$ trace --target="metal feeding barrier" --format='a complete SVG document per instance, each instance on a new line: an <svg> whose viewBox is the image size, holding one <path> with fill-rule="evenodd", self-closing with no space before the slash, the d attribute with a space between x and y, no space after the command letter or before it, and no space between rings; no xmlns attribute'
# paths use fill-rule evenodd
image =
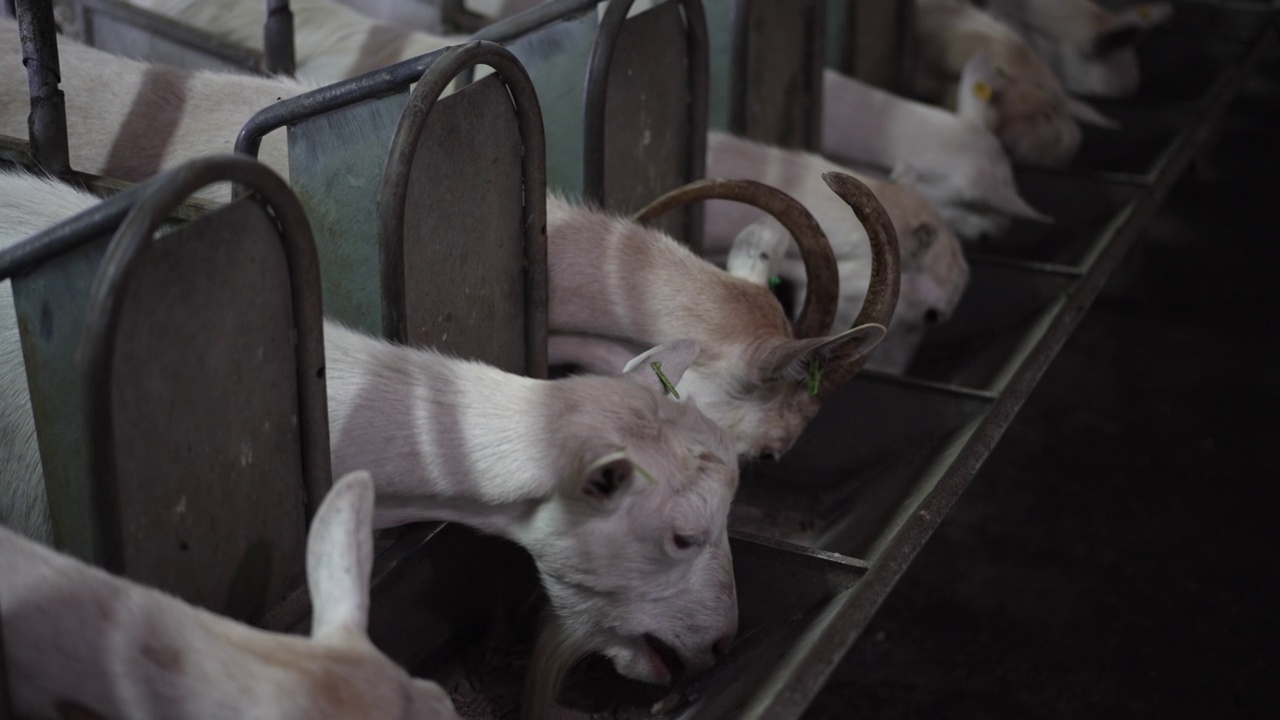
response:
<svg viewBox="0 0 1280 720"><path fill-rule="evenodd" d="M290 625L305 606L305 525L330 483L328 436L318 265L304 214L282 181L262 165L243 158L224 156L192 161L0 252L0 276L12 286L56 546L83 559L221 613L273 627ZM167 225L181 199L212 182L235 181L252 190L246 197L185 224Z"/></svg>
<svg viewBox="0 0 1280 720"><path fill-rule="evenodd" d="M264 0L263 50L241 46L162 15L119 0L67 0L74 10L76 28L81 39L85 44L116 54L182 68L242 71L266 74L293 74L296 69L292 15L287 0Z"/></svg>
<svg viewBox="0 0 1280 720"><path fill-rule="evenodd" d="M914 24L915 0L826 0L826 49L827 65L845 74L881 88L900 94L908 94L914 58L915 40L912 31Z"/></svg>

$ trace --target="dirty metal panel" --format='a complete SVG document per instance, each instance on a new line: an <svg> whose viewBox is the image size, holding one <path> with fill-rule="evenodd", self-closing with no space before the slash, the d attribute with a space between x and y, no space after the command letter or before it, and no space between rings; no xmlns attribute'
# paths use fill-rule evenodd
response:
<svg viewBox="0 0 1280 720"><path fill-rule="evenodd" d="M690 88L688 84L686 31L678 2L667 2L626 20L618 38L610 68L605 112L604 165L604 206L627 215L642 208L658 196L690 180L688 149ZM653 225L678 238L685 237L688 207L665 216Z"/></svg>
<svg viewBox="0 0 1280 720"><path fill-rule="evenodd" d="M83 330L88 295L111 236L105 236L88 242L74 250L51 259L34 270L11 281L41 459L53 527L55 546L91 563L96 556L94 535L85 518L91 516L92 498L89 485L88 462L84 440L87 434L81 407L82 385L76 359Z"/></svg>
<svg viewBox="0 0 1280 720"><path fill-rule="evenodd" d="M79 7L77 14L81 36L86 44L111 53L180 68L256 72L261 65L260 52L226 42L169 18L112 0L74 0Z"/></svg>
<svg viewBox="0 0 1280 720"><path fill-rule="evenodd" d="M1017 186L1021 195L1033 206L1054 218L1054 223L1043 223L1026 220L1014 220L1008 231L998 237L982 239L968 248L970 256L997 256L1006 258L1078 267L1084 263L1098 239L1108 232L1115 221L1130 205L1140 200L1145 191L1141 186L1128 183L1108 182L1057 172L1022 167L1016 174Z"/></svg>
<svg viewBox="0 0 1280 720"><path fill-rule="evenodd" d="M1039 320L1063 298L1078 278L1077 274L1066 268L1039 268L1030 264L994 261L976 262L971 263L971 279L964 295L951 318L930 330L908 371L909 376L975 388L989 388Z"/></svg>
<svg viewBox="0 0 1280 720"><path fill-rule="evenodd" d="M320 259L325 315L373 335L382 335L378 246L376 241L377 197L391 138L408 98L406 91L349 105L300 122L288 128L290 184L304 208L311 225Z"/></svg>
<svg viewBox="0 0 1280 720"><path fill-rule="evenodd" d="M894 92L901 88L904 80L904 59L907 55L911 36L910 28L902 21L907 14L903 5L913 0L857 0L852 9L853 57L853 76L868 83Z"/></svg>
<svg viewBox="0 0 1280 720"><path fill-rule="evenodd" d="M524 66L536 89L545 127L547 158L546 166L548 190L575 196L581 196L583 180L583 134L584 78L598 26L598 15L593 8L576 16L552 23L503 44Z"/></svg>
<svg viewBox="0 0 1280 720"><path fill-rule="evenodd" d="M306 501L302 474L293 314L288 267L273 219L254 201L242 200L147 244L134 261L116 335L111 386L116 388L111 403L126 573L138 582L163 588L191 602L238 619L254 622L305 582Z"/></svg>
<svg viewBox="0 0 1280 720"><path fill-rule="evenodd" d="M409 181L410 203L406 203L405 276L409 344L428 346L461 357L478 359L512 373L525 373L525 274L521 142L515 109L505 85L493 75L441 100L432 111Z"/></svg>
<svg viewBox="0 0 1280 720"><path fill-rule="evenodd" d="M783 147L814 149L820 141L815 114L820 114L821 66L814 54L818 51L814 13L823 11L814 0L740 0L739 5L747 8L748 16L744 21L742 41L746 43L734 68L738 75L730 86L741 104L729 121L735 133L760 141Z"/></svg>

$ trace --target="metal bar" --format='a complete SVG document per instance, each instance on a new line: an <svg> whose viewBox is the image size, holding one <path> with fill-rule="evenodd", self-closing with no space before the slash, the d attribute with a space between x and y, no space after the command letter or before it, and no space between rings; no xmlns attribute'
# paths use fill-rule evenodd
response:
<svg viewBox="0 0 1280 720"><path fill-rule="evenodd" d="M6 656L3 629L3 608L0 606L0 720L12 720L16 717L12 707L11 694L9 690L8 674L6 664Z"/></svg>
<svg viewBox="0 0 1280 720"><path fill-rule="evenodd" d="M263 46L263 67L268 74L283 74L293 76L296 72L296 65L293 14L290 9L288 0L266 0L266 17L264 25Z"/></svg>
<svg viewBox="0 0 1280 720"><path fill-rule="evenodd" d="M413 159L435 103L456 76L479 64L489 65L506 85L515 105L523 147L524 204L526 373L538 377L546 377L547 281L545 144L541 112L532 82L519 61L502 46L489 42L473 42L448 49L429 68L415 88L391 142L388 164L379 194L378 213L383 332L386 337L400 343L408 342L404 267L404 211Z"/></svg>
<svg viewBox="0 0 1280 720"><path fill-rule="evenodd" d="M80 367L85 380L84 411L89 421L88 454L96 479L93 485L97 564L117 573L124 570L123 540L110 386L120 312L134 259L184 197L213 182L231 179L256 193L271 208L281 228L282 247L289 269L297 348L298 421L309 518L313 515L331 483L327 403L323 374L324 362L318 261L303 210L282 179L257 162L236 156L214 156L197 160L155 178L138 189L144 193L120 227L100 267L90 297L80 352Z"/></svg>
<svg viewBox="0 0 1280 720"><path fill-rule="evenodd" d="M76 0L77 17L83 40L86 44L118 54L141 57L145 60L188 69L237 70L256 74L264 72L264 53L219 38L172 18L117 0Z"/></svg>
<svg viewBox="0 0 1280 720"><path fill-rule="evenodd" d="M429 54L413 58L287 99L264 108L249 119L238 135L234 147L236 153L257 157L262 139L270 131L358 102L394 93L419 80L425 72L440 56L444 50L438 50Z"/></svg>
<svg viewBox="0 0 1280 720"><path fill-rule="evenodd" d="M3 9L5 16L12 18L16 17L15 0L3 0Z"/></svg>
<svg viewBox="0 0 1280 720"><path fill-rule="evenodd" d="M67 174L70 170L64 93L59 89L60 75L52 3L38 0L23 0L16 5L22 47L23 63L26 68L29 82L31 108L28 120L31 153L37 164L47 172L60 176Z"/></svg>

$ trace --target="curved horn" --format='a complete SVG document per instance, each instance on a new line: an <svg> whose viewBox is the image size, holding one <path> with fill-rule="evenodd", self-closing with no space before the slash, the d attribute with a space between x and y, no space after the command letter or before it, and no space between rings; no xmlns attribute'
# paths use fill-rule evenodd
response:
<svg viewBox="0 0 1280 720"><path fill-rule="evenodd" d="M669 212L694 202L716 199L735 201L751 205L767 212L777 219L797 242L806 271L807 287L803 306L792 328L797 338L819 337L827 334L834 319L839 296L838 273L835 256L830 244L818 223L803 205L787 194L770 186L750 180L704 179L687 184L666 193L635 214L632 219L644 225Z"/></svg>
<svg viewBox="0 0 1280 720"><path fill-rule="evenodd" d="M901 274L899 249L895 230L887 211L866 185L850 175L836 172L827 172L822 176L827 185L850 206L868 235L872 259L872 270L867 293L859 314L853 324L854 328L871 322L888 328L898 301ZM832 368L829 373L825 373L819 395L820 399L828 397L856 374L867 360L869 354L854 361Z"/></svg>

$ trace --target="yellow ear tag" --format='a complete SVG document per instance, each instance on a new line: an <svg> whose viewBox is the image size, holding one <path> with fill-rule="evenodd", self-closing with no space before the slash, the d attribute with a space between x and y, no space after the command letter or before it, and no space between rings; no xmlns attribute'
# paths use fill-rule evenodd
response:
<svg viewBox="0 0 1280 720"><path fill-rule="evenodd" d="M987 83L983 81L976 81L973 86L973 95L983 102L990 102L993 92L991 86Z"/></svg>

